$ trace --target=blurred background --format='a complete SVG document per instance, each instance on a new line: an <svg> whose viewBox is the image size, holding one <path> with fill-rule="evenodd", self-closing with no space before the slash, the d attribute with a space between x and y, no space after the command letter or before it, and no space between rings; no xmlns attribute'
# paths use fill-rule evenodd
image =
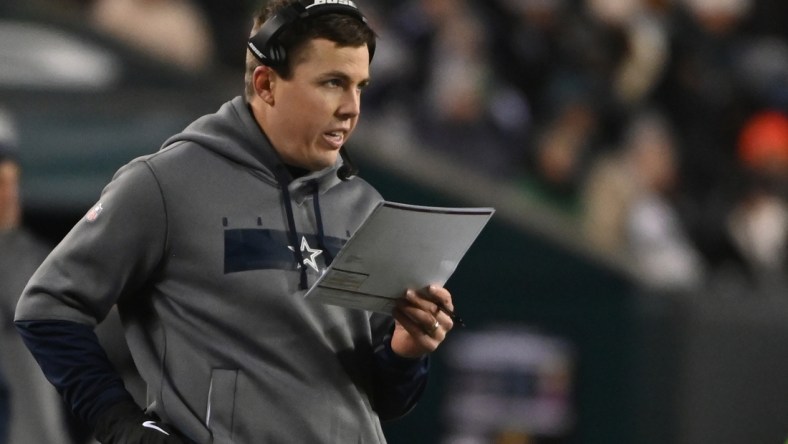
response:
<svg viewBox="0 0 788 444"><path fill-rule="evenodd" d="M370 0L359 2L380 36L360 124L348 147L365 177L388 199L423 205L494 206L498 211L448 283L467 328L456 329L434 358L430 384L424 399L408 417L385 425L390 443L501 444L585 443L783 443L788 437L788 173L788 2L781 0ZM12 381L23 352L16 351L10 317L19 291L39 260L93 204L116 169L134 157L157 150L166 137L243 91L243 61L252 12L261 2L250 0L32 0L0 3L0 163L15 164L6 177L0 167L0 206L6 204L6 224L0 207L0 324L3 342L0 371ZM41 392L39 404L51 407L54 424L65 423L66 433L37 442L82 443L88 438L50 403L43 381L32 377L25 390ZM23 432L11 422L10 443Z"/></svg>

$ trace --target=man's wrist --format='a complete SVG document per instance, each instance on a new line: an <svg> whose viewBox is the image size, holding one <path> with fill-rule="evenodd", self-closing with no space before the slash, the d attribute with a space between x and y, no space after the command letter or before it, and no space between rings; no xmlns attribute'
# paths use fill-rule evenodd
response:
<svg viewBox="0 0 788 444"><path fill-rule="evenodd" d="M379 361L386 366L403 372L414 371L422 366L428 355L412 358L399 355L393 349L391 345L391 337L388 337L384 342L382 347L377 353Z"/></svg>
<svg viewBox="0 0 788 444"><path fill-rule="evenodd" d="M133 400L125 399L111 406L99 416L94 433L97 440L105 444L184 444L182 437L173 427L161 422L156 417L146 414Z"/></svg>
<svg viewBox="0 0 788 444"><path fill-rule="evenodd" d="M117 425L117 423L130 417L137 416L141 417L144 416L144 412L134 401L129 398L124 398L111 405L98 415L94 428L97 436L108 430L110 430Z"/></svg>

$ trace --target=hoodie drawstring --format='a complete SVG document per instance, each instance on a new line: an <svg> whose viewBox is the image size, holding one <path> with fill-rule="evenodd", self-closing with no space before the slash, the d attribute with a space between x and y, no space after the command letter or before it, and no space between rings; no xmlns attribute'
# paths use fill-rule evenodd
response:
<svg viewBox="0 0 788 444"><path fill-rule="evenodd" d="M286 212L288 227L288 233L289 241L292 246L295 258L297 263L300 268L300 282L299 287L302 291L308 289L308 284L306 270L297 231L296 229L289 189L289 180L283 177L283 173L279 175L279 181L282 188L282 195Z"/></svg>
<svg viewBox="0 0 788 444"><path fill-rule="evenodd" d="M317 227L317 240L319 248L323 251L323 255L326 266L330 265L333 260L333 256L325 244L324 228L322 220L322 213L320 208L318 187L317 183L313 183L313 205Z"/></svg>
<svg viewBox="0 0 788 444"><path fill-rule="evenodd" d="M289 242L293 247L294 256L300 268L300 282L299 287L302 291L308 289L308 285L307 272L295 223L292 206L290 193L288 185L288 180L280 174L279 181L283 191L282 194L287 218ZM333 256L326 245L322 215L319 199L319 187L317 182L314 181L309 184L311 192L313 196L313 206L316 220L317 230L317 239L318 247L322 250L326 265L329 265L333 260Z"/></svg>

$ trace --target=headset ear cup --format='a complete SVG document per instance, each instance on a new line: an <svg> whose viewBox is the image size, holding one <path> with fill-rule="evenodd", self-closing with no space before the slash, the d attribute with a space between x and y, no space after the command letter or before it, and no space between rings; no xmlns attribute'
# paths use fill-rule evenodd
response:
<svg viewBox="0 0 788 444"><path fill-rule="evenodd" d="M336 13L350 15L365 23L367 21L352 1L340 0L316 0L308 6L298 2L292 3L267 20L260 28L256 34L249 39L248 46L252 53L263 64L274 67L281 66L286 63L287 54L283 46L278 43L279 35L285 28L302 19L330 13ZM374 45L369 48L371 61L375 50Z"/></svg>
<svg viewBox="0 0 788 444"><path fill-rule="evenodd" d="M272 45L269 49L269 58L272 66L280 66L285 62L286 58L286 52L283 46L276 44L278 45Z"/></svg>

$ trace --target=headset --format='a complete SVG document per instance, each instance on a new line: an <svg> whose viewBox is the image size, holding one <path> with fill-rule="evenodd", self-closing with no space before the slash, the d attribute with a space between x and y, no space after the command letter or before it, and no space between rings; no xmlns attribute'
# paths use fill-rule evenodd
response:
<svg viewBox="0 0 788 444"><path fill-rule="evenodd" d="M287 61L286 51L277 38L288 27L299 20L334 13L347 15L353 17L366 24L367 20L352 0L315 0L311 4L305 5L300 2L293 3L283 8L267 20L261 27L258 32L249 39L247 46L258 60L266 66L277 67L284 65ZM375 46L374 41L369 47L370 63L374 54Z"/></svg>

